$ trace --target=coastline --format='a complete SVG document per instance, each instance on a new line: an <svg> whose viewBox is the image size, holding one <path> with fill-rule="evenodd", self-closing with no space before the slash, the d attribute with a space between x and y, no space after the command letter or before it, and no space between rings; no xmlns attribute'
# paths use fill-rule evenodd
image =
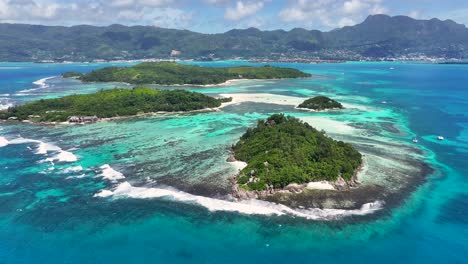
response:
<svg viewBox="0 0 468 264"><path fill-rule="evenodd" d="M233 104L232 102L221 103L220 107L210 108L205 108L196 110L171 112L163 111L143 113L138 114L134 115L124 116L120 116L105 118L100 118L95 122L91 122L87 123L85 122L79 123L75 123L67 121L61 122L51 122L43 121L37 122L29 120L15 121L17 120L0 120L0 123L8 123L6 122L15 123L20 123L18 122L26 123L42 125L50 126L59 125L84 125L102 122L118 120L127 119L137 118L146 116L159 115L166 115L175 114L173 115L182 114L198 113L209 112L214 112L218 111L225 106Z"/></svg>
<svg viewBox="0 0 468 264"><path fill-rule="evenodd" d="M299 194L306 190L335 191L347 191L360 185L358 180L359 174L364 171L365 161L363 161L359 167L355 171L350 181L346 181L340 176L334 181L325 181L327 180L303 183L302 184L292 183L283 188L275 188L272 186L267 186L266 190L258 191L249 191L239 186L236 179L241 175L238 173L228 179L230 185L232 197L239 201L253 199L265 200L270 196L277 194L283 194L288 193ZM246 162L235 159L232 149L226 161L236 168L239 172L248 165Z"/></svg>
<svg viewBox="0 0 468 264"><path fill-rule="evenodd" d="M320 110L311 109L307 108L296 107L293 109L304 111L315 112L319 113L322 112L337 111L341 110L345 110L345 108L331 108Z"/></svg>
<svg viewBox="0 0 468 264"><path fill-rule="evenodd" d="M104 83L110 83L125 84L123 85L138 87L136 86L165 87L219 87L233 85L239 82L252 81L274 81L292 79L305 79L313 77L313 75L312 75L308 77L288 78L279 78L257 79L248 79L244 78L236 79L230 79L224 82L216 84L135 84L124 82L85 82L75 77L64 77L60 76L61 78L68 79L74 79L79 81L83 83L93 83L97 84ZM56 77L58 76L54 76L52 78Z"/></svg>

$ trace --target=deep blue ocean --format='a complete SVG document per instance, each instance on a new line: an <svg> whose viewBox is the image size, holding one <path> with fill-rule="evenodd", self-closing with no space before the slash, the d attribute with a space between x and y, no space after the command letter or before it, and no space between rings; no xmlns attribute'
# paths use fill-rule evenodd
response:
<svg viewBox="0 0 468 264"><path fill-rule="evenodd" d="M211 113L185 114L141 117L80 126L45 126L30 124L0 123L0 263L312 263L468 263L468 66L389 62L350 62L339 64L277 64L304 70L314 75L311 79L271 81L247 81L218 87L184 88L212 95L264 95L267 99L248 100ZM391 188L403 182L412 184L410 193L401 191L401 201L391 207L388 202L372 217L361 218L353 216L336 219L321 218L313 219L287 214L280 215L258 212L223 209L234 205L221 203L227 180L236 170L226 162L229 147L256 120L275 112L285 112L305 119L312 125L323 129L333 137L381 149L385 159L369 155L369 166L363 181ZM80 63L62 64L0 63L0 106L4 109L12 105L43 98L51 98L77 93L87 93L123 85L119 84L83 84L76 80L63 79L57 76L66 71L86 72L110 65ZM309 97L318 94L333 96L351 108L342 114L301 112L284 102ZM433 169L413 184L410 164L401 165L398 161L407 156L404 145L419 150L416 156ZM213 67L250 64L240 61L195 63ZM166 189L178 194L165 195ZM101 195L105 189L113 196ZM438 135L445 136L443 141L436 140ZM410 141L415 137L420 141L416 144Z"/></svg>

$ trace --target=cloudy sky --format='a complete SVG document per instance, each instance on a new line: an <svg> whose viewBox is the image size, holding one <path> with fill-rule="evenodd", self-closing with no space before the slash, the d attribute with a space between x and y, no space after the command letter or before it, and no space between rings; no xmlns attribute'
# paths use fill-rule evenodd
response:
<svg viewBox="0 0 468 264"><path fill-rule="evenodd" d="M53 25L74 25L81 24L104 25L114 24L135 25L150 25L169 28L187 29L200 32L210 33L223 32L233 28L256 27L262 29L290 29L296 27L312 29L328 30L347 25L351 25L361 22L370 14L406 15L420 19L436 17L443 19L451 19L468 26L468 0L317 0L162 0L10 0L0 0L0 23L23 23Z"/></svg>

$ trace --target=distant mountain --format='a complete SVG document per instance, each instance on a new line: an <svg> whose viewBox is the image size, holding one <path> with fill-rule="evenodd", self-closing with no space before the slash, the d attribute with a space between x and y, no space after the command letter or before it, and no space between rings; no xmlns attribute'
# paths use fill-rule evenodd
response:
<svg viewBox="0 0 468 264"><path fill-rule="evenodd" d="M72 60L121 59L167 58L173 49L181 51L180 58L198 58L267 57L271 58L283 56L318 57L325 59L356 59L364 57L377 58L419 54L420 55L462 58L468 58L468 30L464 25L458 24L451 20L442 21L437 19L425 20L417 20L404 16L372 15L359 25L349 26L327 32L297 28L287 31L282 30L262 31L255 28L240 30L236 29L220 34L204 34L183 30L167 29L148 26L131 26L113 25L105 27L88 26L84 25L69 27L16 24L0 24L0 61Z"/></svg>
<svg viewBox="0 0 468 264"><path fill-rule="evenodd" d="M368 17L363 23L350 27L346 27L326 33L327 39L326 44L335 48L354 50L365 56L386 56L399 55L419 52L431 56L459 57L468 55L468 30L464 25L458 24L451 20L442 21L438 19L434 18L430 20L417 20L404 16L373 15Z"/></svg>

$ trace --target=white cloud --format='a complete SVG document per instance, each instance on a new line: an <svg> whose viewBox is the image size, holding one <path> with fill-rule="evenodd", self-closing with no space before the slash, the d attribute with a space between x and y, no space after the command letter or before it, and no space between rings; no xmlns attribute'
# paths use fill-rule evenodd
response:
<svg viewBox="0 0 468 264"><path fill-rule="evenodd" d="M232 0L205 0L203 1L209 4L211 4L222 5L229 4L234 1Z"/></svg>
<svg viewBox="0 0 468 264"><path fill-rule="evenodd" d="M122 7L126 7L131 5L135 2L132 0L111 0L113 1L109 1L109 3L111 6Z"/></svg>
<svg viewBox="0 0 468 264"><path fill-rule="evenodd" d="M341 27L355 25L356 23L355 21L349 18L345 17L345 18L340 19L338 23L338 26Z"/></svg>
<svg viewBox="0 0 468 264"><path fill-rule="evenodd" d="M412 18L417 19L421 18L420 12L416 10L412 10L414 11L409 12L407 15Z"/></svg>
<svg viewBox="0 0 468 264"><path fill-rule="evenodd" d="M306 26L314 28L329 28L340 27L354 24L358 21L362 21L367 16L371 14L385 13L388 10L382 5L381 0L293 0L287 7L280 11L279 16L282 21L302 26Z"/></svg>
<svg viewBox="0 0 468 264"><path fill-rule="evenodd" d="M69 2L65 2L57 0L0 0L0 22L26 23L71 25L76 24L83 24L106 25L116 23L126 24L155 25L163 27L180 28L185 28L189 26L189 22L192 18L192 12L172 7L180 0L84 0Z"/></svg>
<svg viewBox="0 0 468 264"><path fill-rule="evenodd" d="M156 7L167 6L173 3L175 1L169 0L135 0L136 4L139 4L143 6L150 7Z"/></svg>
<svg viewBox="0 0 468 264"><path fill-rule="evenodd" d="M245 17L250 16L256 13L263 8L264 4L263 1L251 2L245 3L242 1L238 1L234 7L228 7L226 11L224 17L228 20L239 20Z"/></svg>
<svg viewBox="0 0 468 264"><path fill-rule="evenodd" d="M457 22L468 26L468 16L466 15L468 12L468 8L465 7L461 7L455 10L446 11L442 11L438 13L431 17L437 17L441 19L449 19L453 20ZM425 17L428 17L426 13Z"/></svg>
<svg viewBox="0 0 468 264"><path fill-rule="evenodd" d="M344 12L348 14L352 14L360 12L364 9L368 7L366 3L360 0L350 0L352 1L348 1L344 2L343 7Z"/></svg>
<svg viewBox="0 0 468 264"><path fill-rule="evenodd" d="M107 1L108 4L112 6L120 7L139 6L154 7L158 7L167 5L171 3L173 1L169 0L110 0L112 1Z"/></svg>
<svg viewBox="0 0 468 264"><path fill-rule="evenodd" d="M161 13L154 17L154 21L153 25L160 27L167 28L185 28L189 27L191 21L193 17L193 14L191 13L186 12L179 9L169 8L165 8Z"/></svg>

